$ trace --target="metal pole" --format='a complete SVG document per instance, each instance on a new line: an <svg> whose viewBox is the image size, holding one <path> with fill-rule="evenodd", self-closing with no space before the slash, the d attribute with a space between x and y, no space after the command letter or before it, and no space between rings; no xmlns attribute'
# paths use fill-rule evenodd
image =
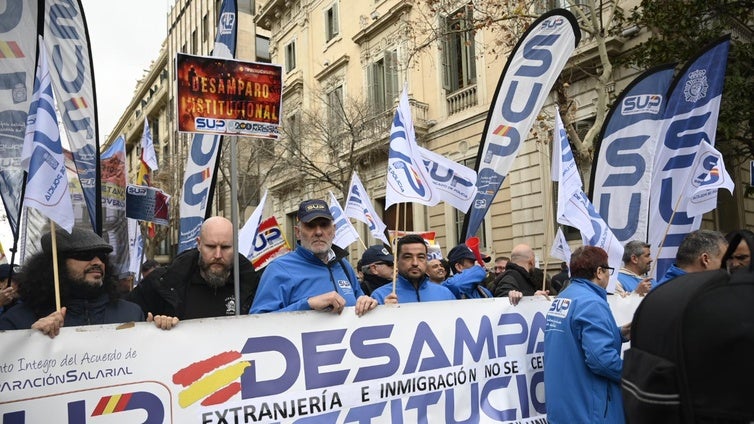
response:
<svg viewBox="0 0 754 424"><path fill-rule="evenodd" d="M238 212L238 201L237 184L238 180L237 159L238 152L237 145L237 136L230 137L231 145L231 220L233 227L233 249L234 253L233 258L233 269L236 306L236 316L240 315L241 302L240 293L240 277L239 273L240 263L238 255L238 231L239 225Z"/></svg>

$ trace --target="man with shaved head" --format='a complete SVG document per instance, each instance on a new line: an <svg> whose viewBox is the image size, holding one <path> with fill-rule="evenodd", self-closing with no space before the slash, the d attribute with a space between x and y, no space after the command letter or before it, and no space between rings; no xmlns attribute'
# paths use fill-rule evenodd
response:
<svg viewBox="0 0 754 424"><path fill-rule="evenodd" d="M510 259L506 266L506 270L501 275L497 277L493 284L495 297L509 297L511 304L516 305L521 300L522 296L547 295L546 291L537 290L535 283L533 281L531 272L535 265L535 254L529 245L525 244L519 244L514 247L511 253Z"/></svg>
<svg viewBox="0 0 754 424"><path fill-rule="evenodd" d="M176 317L180 319L188 319L234 315L236 310L236 303L233 273L233 258L235 253L233 247L233 224L225 217L211 217L204 222L197 238L197 247L186 251L177 256L167 268L160 268L150 273L132 293L130 300L140 304L145 312ZM254 297L259 280L258 276L248 259L239 253L239 269L241 302L240 306L242 311L248 311Z"/></svg>

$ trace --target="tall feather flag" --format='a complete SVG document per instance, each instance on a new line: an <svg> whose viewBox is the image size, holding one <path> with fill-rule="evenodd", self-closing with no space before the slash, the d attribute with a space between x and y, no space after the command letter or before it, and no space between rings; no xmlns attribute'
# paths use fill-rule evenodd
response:
<svg viewBox="0 0 754 424"><path fill-rule="evenodd" d="M140 166L138 171L136 185L142 185L151 186L151 171L159 169L158 168L155 151L152 137L147 117L145 115L144 126L141 141L141 149ZM152 221L147 223L148 234L149 238L154 238L155 234L155 225Z"/></svg>
<svg viewBox="0 0 754 424"><path fill-rule="evenodd" d="M254 252L254 242L256 238L258 228L262 219L268 193L266 189L259 203L252 213L249 218L240 231L238 237L239 253L243 254L246 258L251 258Z"/></svg>
<svg viewBox="0 0 754 424"><path fill-rule="evenodd" d="M345 249L359 239L359 235L342 208L334 195L330 190L329 195L330 200L329 205L330 212L333 216L336 230L333 244Z"/></svg>
<svg viewBox="0 0 754 424"><path fill-rule="evenodd" d="M44 41L49 52L54 52L54 66L50 67L53 83L58 90L56 96L57 104L78 175L93 230L98 234L102 234L101 183L99 131L97 119L97 103L94 85L94 73L89 35L83 7L81 1L46 1L37 3L44 5ZM25 10L30 2L23 2Z"/></svg>
<svg viewBox="0 0 754 424"><path fill-rule="evenodd" d="M385 234L386 226L377 214L367 193L358 175L354 171L349 188L349 194L346 202L345 211L346 216L357 220L367 225L373 237L382 241L386 244L391 245Z"/></svg>
<svg viewBox="0 0 754 424"><path fill-rule="evenodd" d="M598 211L608 224L617 238L623 243L633 240L647 241L649 202L649 196L654 158L658 139L657 134L660 126L667 101L667 91L673 79L675 64L668 64L647 70L631 82L615 101L610 110L599 135L591 180L592 185L591 196Z"/></svg>
<svg viewBox="0 0 754 424"><path fill-rule="evenodd" d="M36 209L70 233L74 225L73 207L68 187L67 173L55 107L51 78L46 49L40 38L39 56L32 100L27 120L27 124L21 163L27 172L27 181L24 202L25 206Z"/></svg>
<svg viewBox="0 0 754 424"><path fill-rule="evenodd" d="M178 253L196 246L196 238L199 234L200 228L208 212L212 199L218 164L217 157L222 148L222 136L207 134L194 134L190 147L192 154L187 155L182 187L183 192L180 198L180 223ZM217 33L212 56L231 59L235 56L237 36L237 6L235 0L223 0L217 26Z"/></svg>
<svg viewBox="0 0 754 424"><path fill-rule="evenodd" d="M477 157L477 192L470 210L465 217L461 236L465 240L477 233L486 214L512 166L513 162L533 123L561 71L580 40L581 33L576 19L568 10L554 9L541 16L528 28L512 52L503 71L490 106Z"/></svg>
<svg viewBox="0 0 754 424"><path fill-rule="evenodd" d="M698 216L717 208L717 190L724 187L732 194L734 187L734 182L726 170L723 159L722 154L707 142L703 141L699 145L699 150L696 155L692 170L689 174L690 179L687 185L687 189L682 199L686 201L684 208L688 216Z"/></svg>
<svg viewBox="0 0 754 424"><path fill-rule="evenodd" d="M386 209L395 203L412 202L432 206L437 204L441 200L431 183L416 144L413 124L406 86L404 86L391 128L390 137L390 142L386 180Z"/></svg>
<svg viewBox="0 0 754 424"><path fill-rule="evenodd" d="M571 226L580 230L583 244L599 247L607 251L609 266L615 269L619 269L622 263L623 247L599 214L595 210L594 206L583 191L582 184L569 142L558 111L556 109L556 124L553 143L553 162L558 161L557 165L553 164L553 170L557 172L552 175L553 181L558 181L558 201L556 218L558 223ZM607 289L608 292L614 292L617 276L610 279Z"/></svg>
<svg viewBox="0 0 754 424"><path fill-rule="evenodd" d="M651 245L655 264L653 271L656 276L662 276L675 259L678 247L687 234L700 228L701 216L690 216L678 198L685 196L690 172L701 143L708 142L711 146L715 145L716 130L724 83L730 39L727 35L706 48L685 66L672 85L664 115L664 121L659 134L650 191L649 230L648 241Z"/></svg>

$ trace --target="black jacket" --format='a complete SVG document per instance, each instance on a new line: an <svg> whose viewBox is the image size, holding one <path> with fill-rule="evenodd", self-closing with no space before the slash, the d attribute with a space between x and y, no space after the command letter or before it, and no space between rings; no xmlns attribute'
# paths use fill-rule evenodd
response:
<svg viewBox="0 0 754 424"><path fill-rule="evenodd" d="M508 262L506 269L496 280L494 284L494 297L507 297L509 291L514 290L522 292L524 296L533 296L537 290L532 280L531 274L524 268L512 262Z"/></svg>
<svg viewBox="0 0 754 424"><path fill-rule="evenodd" d="M144 315L137 305L123 300L112 301L107 294L103 294L97 298L92 300L82 299L70 299L65 302L66 312L64 323L65 327L89 325L114 324L128 322L139 322L144 320ZM35 314L30 307L21 301L0 317L0 330L29 329L40 317Z"/></svg>
<svg viewBox="0 0 754 424"><path fill-rule="evenodd" d="M199 275L199 251L195 248L186 251L177 256L167 268L157 268L145 278L139 284L129 295L129 300L140 305L145 314L151 312L155 315L162 315L175 316L181 319L186 319L186 301L190 286L190 281ZM248 259L239 254L241 313L245 315L251 306L258 285L261 272L256 272ZM233 276L232 271L227 283L233 285Z"/></svg>

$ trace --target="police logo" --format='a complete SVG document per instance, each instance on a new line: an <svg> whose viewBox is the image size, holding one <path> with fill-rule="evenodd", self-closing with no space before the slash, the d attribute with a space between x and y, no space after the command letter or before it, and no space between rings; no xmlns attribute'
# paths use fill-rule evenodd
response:
<svg viewBox="0 0 754 424"><path fill-rule="evenodd" d="M696 102L705 97L709 86L707 81L706 70L697 70L689 74L689 79L685 82L684 92L685 100L688 102Z"/></svg>
<svg viewBox="0 0 754 424"><path fill-rule="evenodd" d="M345 294L349 294L353 293L353 290L351 285L349 281L347 280L338 280L337 283L340 288Z"/></svg>

